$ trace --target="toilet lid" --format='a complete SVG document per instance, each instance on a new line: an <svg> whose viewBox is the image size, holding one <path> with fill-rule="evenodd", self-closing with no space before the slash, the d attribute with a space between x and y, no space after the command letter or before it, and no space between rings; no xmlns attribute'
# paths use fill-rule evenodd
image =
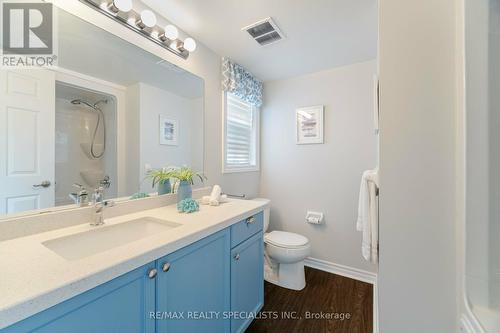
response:
<svg viewBox="0 0 500 333"><path fill-rule="evenodd" d="M273 231L268 233L265 238L266 242L270 243L277 246L286 247L299 247L308 244L308 239L301 235L289 232L279 231Z"/></svg>

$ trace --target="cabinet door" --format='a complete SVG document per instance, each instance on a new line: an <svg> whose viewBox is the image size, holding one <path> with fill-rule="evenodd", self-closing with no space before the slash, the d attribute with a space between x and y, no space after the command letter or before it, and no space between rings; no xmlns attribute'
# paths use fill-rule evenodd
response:
<svg viewBox="0 0 500 333"><path fill-rule="evenodd" d="M231 313L238 313L238 316L233 316L231 323L231 332L244 332L253 320L252 316L262 309L264 297L263 252L263 239L262 232L260 232L233 249L231 253Z"/></svg>
<svg viewBox="0 0 500 333"><path fill-rule="evenodd" d="M108 333L113 332L128 333L136 333L141 332L154 333L154 320L150 318L150 314L155 312L155 280L148 277L149 270L155 268L155 262L128 273L46 310L5 329L2 333L21 332L54 333Z"/></svg>
<svg viewBox="0 0 500 333"><path fill-rule="evenodd" d="M158 315L156 328L158 333L201 333L216 333L229 332L229 321L224 319L224 312L229 310L230 292L230 235L229 230L223 230L169 255L157 261L159 274L157 280L157 309Z"/></svg>

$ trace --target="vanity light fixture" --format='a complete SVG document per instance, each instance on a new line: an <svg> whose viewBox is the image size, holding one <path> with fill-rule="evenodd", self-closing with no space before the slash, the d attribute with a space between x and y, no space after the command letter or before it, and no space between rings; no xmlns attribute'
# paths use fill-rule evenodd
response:
<svg viewBox="0 0 500 333"><path fill-rule="evenodd" d="M195 40L189 37L184 40L183 47L184 49L190 52L193 52L196 48L196 44Z"/></svg>
<svg viewBox="0 0 500 333"><path fill-rule="evenodd" d="M136 21L136 25L141 29L150 28L152 28L156 25L157 21L155 14L150 10L143 10L140 15L140 19Z"/></svg>
<svg viewBox="0 0 500 333"><path fill-rule="evenodd" d="M116 14L116 13L120 12L120 11L125 13L130 11L131 9L132 11L132 0L113 0L106 6L110 11Z"/></svg>
<svg viewBox="0 0 500 333"><path fill-rule="evenodd" d="M176 50L180 50L181 48L182 42L177 40L174 40L170 42L169 45L170 48Z"/></svg>
<svg viewBox="0 0 500 333"><path fill-rule="evenodd" d="M163 41L171 40L176 40L178 37L178 29L173 25L166 25L164 29L164 33L159 36L159 38Z"/></svg>
<svg viewBox="0 0 500 333"><path fill-rule="evenodd" d="M193 38L188 37L183 41L179 39L179 33L177 28L173 25L169 24L162 28L157 25L157 18L154 12L147 9L139 13L133 9L132 0L78 0L110 18L132 30L160 46L177 55L184 59L188 58L190 53L196 49L196 43Z"/></svg>

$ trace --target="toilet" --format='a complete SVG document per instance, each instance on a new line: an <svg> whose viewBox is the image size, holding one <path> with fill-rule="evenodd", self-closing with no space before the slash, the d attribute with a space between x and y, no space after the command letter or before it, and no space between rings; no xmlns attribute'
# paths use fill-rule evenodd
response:
<svg viewBox="0 0 500 333"><path fill-rule="evenodd" d="M270 208L264 209L264 244L265 248L264 273L265 280L282 287L294 290L302 290L305 286L304 259L309 256L311 249L308 239L302 235L294 233L281 231L275 231L267 232L269 226ZM269 202L267 199L255 199L257 200Z"/></svg>

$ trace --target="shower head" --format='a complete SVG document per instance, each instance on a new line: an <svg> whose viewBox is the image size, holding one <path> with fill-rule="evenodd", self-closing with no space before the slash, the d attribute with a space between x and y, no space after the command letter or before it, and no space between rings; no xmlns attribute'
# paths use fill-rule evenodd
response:
<svg viewBox="0 0 500 333"><path fill-rule="evenodd" d="M103 103L108 103L108 99L99 100L93 105L88 102L81 99L75 99L71 100L71 104L76 105L84 105L88 107L97 113L97 119L95 128L93 132L92 139L91 147L90 148L90 152L92 157L97 159L101 158L104 154L106 149L106 135L105 116L101 108L98 107L98 104ZM100 154L96 154L94 151L94 147L96 139L97 131L101 126L103 133L103 148Z"/></svg>
<svg viewBox="0 0 500 333"><path fill-rule="evenodd" d="M70 102L74 105L79 105L83 104L95 110L97 108L98 104L104 103L107 104L109 100L105 99L100 100L93 104L90 103L80 99L75 99Z"/></svg>
<svg viewBox="0 0 500 333"><path fill-rule="evenodd" d="M91 104L87 102L80 99L76 99L71 101L71 103L74 105L80 105L82 104L87 106L93 109L96 109L94 108L96 107Z"/></svg>
<svg viewBox="0 0 500 333"><path fill-rule="evenodd" d="M96 106L102 103L107 104L108 102L108 100L107 99L104 99L100 100L94 103L94 107L98 107Z"/></svg>

